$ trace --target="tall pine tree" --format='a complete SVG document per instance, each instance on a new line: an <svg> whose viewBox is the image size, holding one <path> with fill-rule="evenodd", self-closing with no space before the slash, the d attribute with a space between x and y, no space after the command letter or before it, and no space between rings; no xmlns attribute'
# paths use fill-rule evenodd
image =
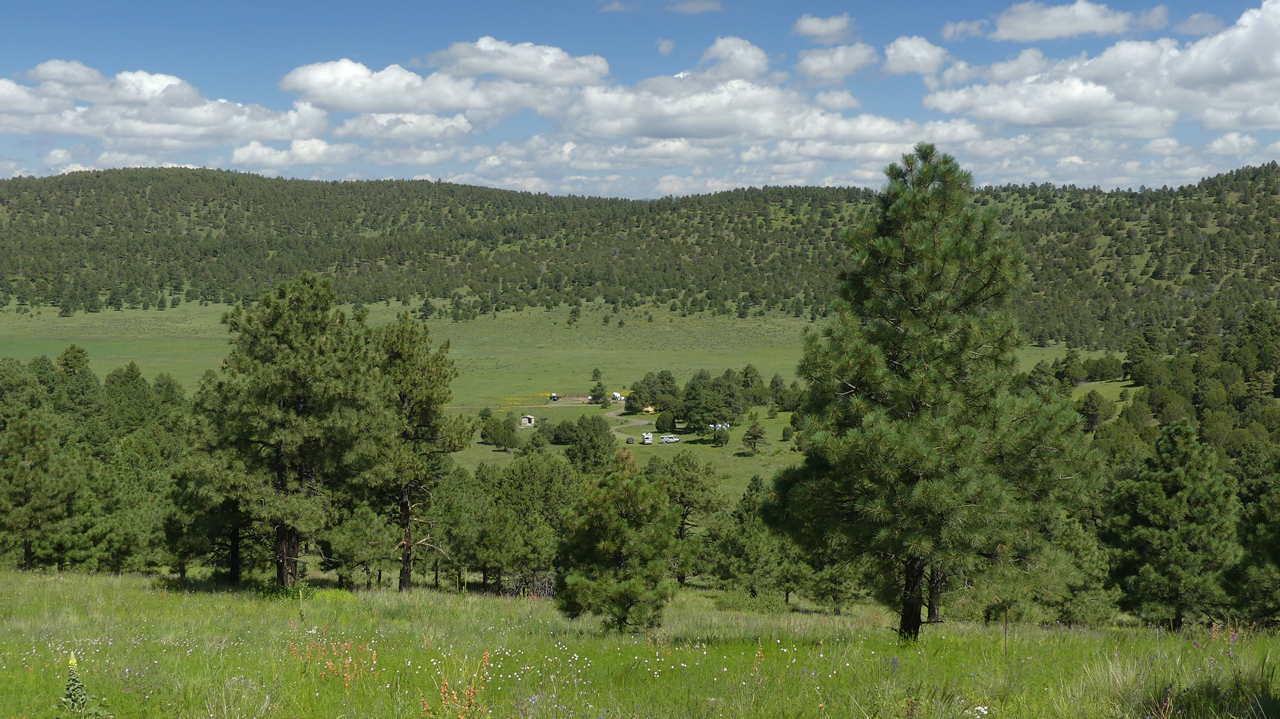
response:
<svg viewBox="0 0 1280 719"><path fill-rule="evenodd" d="M900 636L918 639L926 594L937 598L952 577L976 574L992 562L1013 561L1029 552L1046 509L1077 494L1088 477L1073 464L1084 454L1078 417L1062 399L1047 395L1016 395L1009 390L1020 332L1002 306L1022 279L1022 254L1016 242L1002 232L994 213L979 214L970 204L971 178L952 158L925 144L886 169L889 183L878 195L875 212L867 213L845 237L850 253L832 323L821 335L808 335L800 371L808 383L798 444L805 455L804 463L777 476L773 501L765 510L769 520L833 561L871 560L870 587L882 601L900 608Z"/></svg>
<svg viewBox="0 0 1280 719"><path fill-rule="evenodd" d="M298 561L303 541L330 523L335 496L353 480L376 465L388 437L396 433L397 419L388 411L387 384L370 360L370 338L361 316L350 317L338 309L331 282L306 273L294 282L283 283L252 306L238 306L222 318L232 334L232 348L217 376L207 378L196 395L197 410L214 430L205 451L224 454L242 464L248 475L271 488L266 501L256 510L274 533L273 555L278 586L291 586L298 578Z"/></svg>
<svg viewBox="0 0 1280 719"><path fill-rule="evenodd" d="M426 525L424 504L429 500L432 487L452 470L448 455L466 448L474 432L474 424L469 417L446 417L443 411L451 396L450 383L457 375L446 341L433 351L427 327L404 312L396 320L377 331L377 361L380 371L391 384L390 409L398 422L398 431L388 444L376 488L394 508L395 523L401 536L397 546L400 555L399 590L410 589L415 547L431 545L431 537L425 532L415 538L414 525Z"/></svg>

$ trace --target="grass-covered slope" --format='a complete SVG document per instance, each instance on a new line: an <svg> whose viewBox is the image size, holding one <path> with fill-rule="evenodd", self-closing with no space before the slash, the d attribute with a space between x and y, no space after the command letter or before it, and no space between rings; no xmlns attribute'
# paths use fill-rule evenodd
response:
<svg viewBox="0 0 1280 719"><path fill-rule="evenodd" d="M259 599L250 592L186 593L132 577L21 574L5 572L0 581L0 718L52 716L65 685L71 651L89 695L105 698L113 715L130 719L348 717L633 717L637 719L721 717L1071 717L1265 717L1278 711L1266 658L1275 637L1245 630L1190 631L1178 636L1156 630L1094 631L1010 626L1006 640L1001 627L951 623L927 634L910 649L898 644L881 609L861 604L842 616L813 613L765 615L715 610L713 591L685 590L670 608L662 631L644 636L601 635L594 620L565 621L548 601L417 591L410 593L325 591L287 599Z"/></svg>

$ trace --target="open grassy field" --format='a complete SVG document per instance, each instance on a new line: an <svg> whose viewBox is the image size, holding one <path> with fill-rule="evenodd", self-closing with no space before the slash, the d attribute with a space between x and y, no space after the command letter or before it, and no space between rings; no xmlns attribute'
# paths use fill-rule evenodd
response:
<svg viewBox="0 0 1280 719"><path fill-rule="evenodd" d="M602 301L585 307L579 322L569 327L567 306L551 311L533 308L460 323L436 319L429 323L436 341L448 340L460 375L453 385L455 411L473 413L484 407L560 420L602 410L579 404L549 404L548 394L585 394L592 385L591 370L599 367L610 391L623 390L650 371L670 369L682 382L700 368L718 372L754 363L766 379L777 373L791 380L800 357L802 331L819 329L821 324L779 313L745 319L701 313L683 317L664 309L640 308L613 313ZM217 368L227 351L227 332L219 320L228 307L188 303L163 311L127 310L59 317L53 308L19 316L14 305L0 311L0 354L25 360L42 353L54 357L73 342L86 349L99 376L133 360L148 378L167 371L190 391L204 371ZM729 478L725 495L736 498L754 474L767 477L799 458L780 437L789 413L769 421L763 408L756 409L770 442L757 456L745 456L739 443L745 426L734 426L730 443L721 449L690 435L677 445L640 446L640 433L653 430L623 418L611 418L621 442L630 436L638 442L627 447L643 465L652 456L666 456L686 448L703 461L713 461ZM458 464L471 469L483 461L504 466L515 456L478 443L456 456ZM1064 347L1026 347L1019 356L1021 370L1062 355ZM402 308L395 304L370 306L370 321L376 324L391 320ZM1108 384L1101 389L1111 397L1120 391ZM1086 384L1078 394L1094 387Z"/></svg>
<svg viewBox="0 0 1280 719"><path fill-rule="evenodd" d="M1277 717L1273 665L1265 663L1276 636L1226 628L1173 634L1133 629L1101 631L1021 627L1003 627L948 623L929 628L917 647L897 644L885 612L872 605L858 606L841 617L808 611L771 616L715 610L712 590L685 589L669 609L662 631L640 636L602 635L595 620L565 621L548 601L450 594L423 589L408 593L321 591L294 599L263 599L249 592L183 592L145 578L4 573L0 575L0 718L53 717L73 650L89 694L105 698L115 716L133 718L440 717L745 717L1081 717Z"/></svg>
<svg viewBox="0 0 1280 719"><path fill-rule="evenodd" d="M791 379L801 351L800 334L804 327L817 327L808 321L778 314L747 319L703 313L682 317L666 310L632 309L613 314L602 301L585 307L580 322L569 327L567 306L550 312L540 308L500 313L462 324L438 319L429 323L436 341L449 340L460 374L453 387L455 403L467 406L497 406L542 403L549 393L584 394L591 388L591 369L600 367L610 390L622 390L651 370L671 369L682 381L698 369L720 370L754 363L767 378L778 372ZM134 360L148 377L166 371L190 389L206 369L216 369L227 352L227 333L219 318L229 308L188 303L163 311L108 311L63 318L49 307L36 314L18 315L13 305L0 312L0 355L26 359L43 353L54 357L72 342L89 351L93 368L99 375ZM370 321L376 324L392 319L401 306L370 306Z"/></svg>
<svg viewBox="0 0 1280 719"><path fill-rule="evenodd" d="M429 323L436 341L449 340L460 375L453 388L456 405L472 407L542 404L549 393L580 394L588 392L592 368L601 368L610 391L622 390L648 372L669 369L683 382L697 369L719 370L754 363L766 378L778 373L791 380L801 355L801 333L807 328L818 330L822 324L778 313L745 319L697 313L684 317L664 309L637 308L613 314L603 302L586 305L579 323L569 327L567 307L506 312L463 323L435 319ZM206 369L216 369L227 352L227 332L219 321L227 306L187 303L164 311L125 310L61 317L51 308L20 316L13 305L0 311L0 355L25 359L42 354L54 357L73 342L89 351L93 369L100 375L134 360L148 378L166 371L190 390ZM1020 367L1027 370L1042 358L1050 361L1066 351L1061 347L1027 347L1020 355ZM371 323L386 322L403 309L396 304L370 306Z"/></svg>

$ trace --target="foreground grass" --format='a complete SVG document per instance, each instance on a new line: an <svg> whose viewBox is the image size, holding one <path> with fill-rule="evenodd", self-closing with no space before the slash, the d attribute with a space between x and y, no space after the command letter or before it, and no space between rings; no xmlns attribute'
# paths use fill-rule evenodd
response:
<svg viewBox="0 0 1280 719"><path fill-rule="evenodd" d="M564 621L547 601L444 594L425 590L410 593L322 591L301 600L268 600L246 593L183 593L156 588L147 578L0 573L0 718L50 716L64 685L68 655L75 650L89 693L106 698L119 717L738 717L1173 717L1276 717L1273 674L1265 663L1274 635L1222 631L1171 635L1153 631L1088 631L1015 627L1009 633L1007 651L1001 629L952 623L930 628L917 647L897 644L884 612L867 605L841 617L819 614L768 616L715 611L706 592L686 591L674 602L662 631L640 636L601 635L594 621Z"/></svg>

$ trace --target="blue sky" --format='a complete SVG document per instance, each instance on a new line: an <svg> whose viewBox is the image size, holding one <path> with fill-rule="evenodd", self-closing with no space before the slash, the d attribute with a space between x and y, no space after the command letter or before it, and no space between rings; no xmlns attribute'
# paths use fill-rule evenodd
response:
<svg viewBox="0 0 1280 719"><path fill-rule="evenodd" d="M880 185L882 167L921 140L933 141L959 158L979 183L1046 182L1128 187L1183 184L1231 168L1280 159L1280 1L1146 4L1064 3L769 3L740 0L609 0L557 3L310 2L116 3L53 0L10 8L0 29L0 177L128 166L192 165L316 179L430 178L556 193L649 197L769 184Z"/></svg>

